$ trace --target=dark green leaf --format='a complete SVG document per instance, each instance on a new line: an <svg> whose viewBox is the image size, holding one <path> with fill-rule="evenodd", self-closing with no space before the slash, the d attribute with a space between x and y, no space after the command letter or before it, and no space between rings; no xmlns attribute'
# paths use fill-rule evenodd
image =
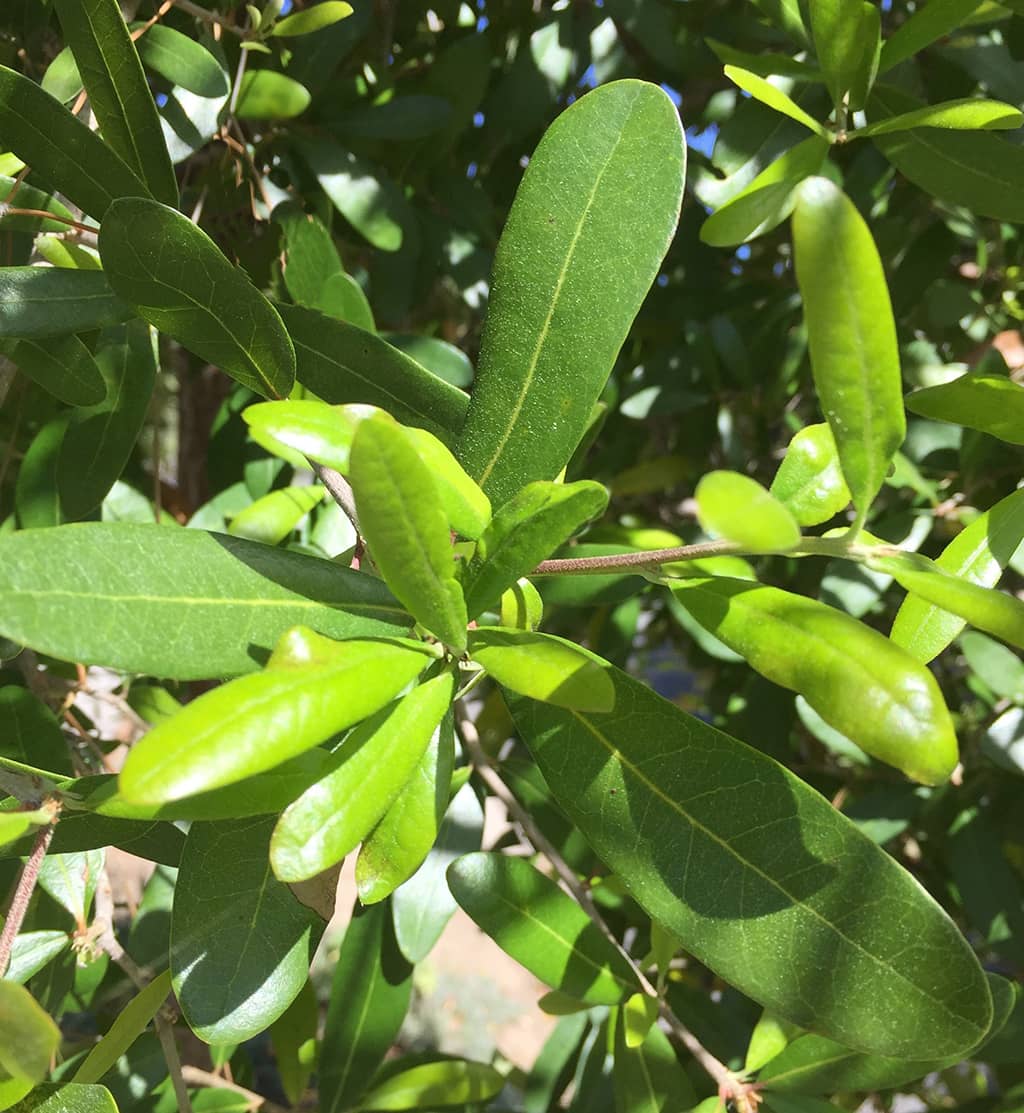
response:
<svg viewBox="0 0 1024 1113"><path fill-rule="evenodd" d="M1024 386L1004 377L968 374L951 382L917 391L907 396L906 405L911 412L934 420L947 421L983 432L1015 445L1024 445Z"/></svg>
<svg viewBox="0 0 1024 1113"><path fill-rule="evenodd" d="M57 776L73 776L70 755L57 719L51 710L27 689L12 685L0 686L0 755L53 773Z"/></svg>
<svg viewBox="0 0 1024 1113"><path fill-rule="evenodd" d="M27 375L57 398L73 406L90 406L102 402L106 395L107 385L89 349L76 335L64 335L30 340L14 340L0 343L0 349Z"/></svg>
<svg viewBox="0 0 1024 1113"><path fill-rule="evenodd" d="M116 296L103 272L49 267L0 267L0 337L29 338L47 337L91 330L125 321L132 316L132 310Z"/></svg>
<svg viewBox="0 0 1024 1113"><path fill-rule="evenodd" d="M625 1026L621 1013L616 1026L613 1077L617 1109L625 1113L659 1113L671 1109L690 1109L696 1104L697 1096L678 1060L668 1038L656 1024L650 1027L639 1047L627 1047Z"/></svg>
<svg viewBox="0 0 1024 1113"><path fill-rule="evenodd" d="M169 970L158 975L124 1006L100 1041L90 1051L73 1076L74 1081L83 1084L98 1083L142 1033L157 1012L164 1004L171 989L171 976Z"/></svg>
<svg viewBox="0 0 1024 1113"><path fill-rule="evenodd" d="M230 87L227 75L220 62L201 43L162 23L155 23L135 42L142 63L174 84L204 98L215 98L227 95Z"/></svg>
<svg viewBox="0 0 1024 1113"><path fill-rule="evenodd" d="M15 494L18 524L24 529L53 527L61 523L60 499L57 484L57 471L60 449L72 416L72 412L66 412L43 425L33 439L26 452L17 476Z"/></svg>
<svg viewBox="0 0 1024 1113"><path fill-rule="evenodd" d="M137 822L70 810L66 810L56 828L50 850L51 855L72 854L114 846L143 858L170 866L178 866L184 841L183 833L168 822ZM29 836L0 850L0 858L24 857L31 853L34 836Z"/></svg>
<svg viewBox="0 0 1024 1113"><path fill-rule="evenodd" d="M320 1010L316 992L311 981L307 980L301 991L286 1011L269 1029L277 1068L285 1093L292 1105L300 1105L315 1064L317 1037Z"/></svg>
<svg viewBox="0 0 1024 1113"><path fill-rule="evenodd" d="M432 373L452 385L461 388L468 388L472 383L474 376L473 366L468 357L462 350L436 337L416 334L390 332L384 335L388 342L407 354Z"/></svg>

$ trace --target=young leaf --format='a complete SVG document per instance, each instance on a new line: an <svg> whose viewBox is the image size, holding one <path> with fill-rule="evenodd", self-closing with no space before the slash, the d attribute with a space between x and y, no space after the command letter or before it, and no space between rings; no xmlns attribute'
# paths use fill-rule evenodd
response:
<svg viewBox="0 0 1024 1113"><path fill-rule="evenodd" d="M488 498L464 470L442 441L426 430L409 427L403 430L422 461L431 472L436 484L439 498L451 529L463 537L474 539L479 538L491 521L491 507Z"/></svg>
<svg viewBox="0 0 1024 1113"><path fill-rule="evenodd" d="M903 770L908 776L927 784L939 783L950 775L958 760L956 736L939 688L929 670L885 637L846 614L821 603L771 587L724 578L675 580L671 588L678 601L707 629L746 660L757 671L775 683L800 693L825 721L858 744L866 752Z"/></svg>
<svg viewBox="0 0 1024 1113"><path fill-rule="evenodd" d="M351 444L359 421L372 412L372 408L356 404L351 406L331 406L310 399L256 404L248 407L241 414L255 436L267 438L344 474L349 472Z"/></svg>
<svg viewBox="0 0 1024 1113"><path fill-rule="evenodd" d="M37 338L87 331L119 323L132 317L132 309L116 295L103 272L49 267L0 267L0 337Z"/></svg>
<svg viewBox="0 0 1024 1113"><path fill-rule="evenodd" d="M829 179L812 178L802 184L792 222L796 272L803 300L814 380L826 419L833 432L844 476L861 524L883 482L892 459L906 435L894 319L882 265L869 230L853 203Z"/></svg>
<svg viewBox="0 0 1024 1113"><path fill-rule="evenodd" d="M351 449L351 476L361 528L374 559L392 590L428 630L458 654L465 650L467 617L462 591L455 577L455 564L447 521L433 477L401 427L385 415L375 415L359 424Z"/></svg>
<svg viewBox="0 0 1024 1113"><path fill-rule="evenodd" d="M34 81L0 65L0 140L54 189L95 219L101 220L113 199L126 196L149 196L149 191L143 180L95 133Z"/></svg>
<svg viewBox="0 0 1024 1113"><path fill-rule="evenodd" d="M591 481L563 484L538 480L528 485L502 506L479 540L472 558L462 576L468 614L472 618L498 603L504 591L533 569L586 523L603 512L608 503L608 492L603 486Z"/></svg>
<svg viewBox="0 0 1024 1113"><path fill-rule="evenodd" d="M469 1103L484 1103L497 1095L505 1086L505 1077L487 1064L463 1060L449 1059L431 1063L421 1064L391 1075L362 1097L361 1108L378 1111L400 1111L422 1109L434 1106L463 1106Z"/></svg>
<svg viewBox="0 0 1024 1113"><path fill-rule="evenodd" d="M1024 539L1024 490L1017 490L972 522L951 541L935 562L937 568L968 583L991 589L997 584L1003 571ZM950 644L967 623L959 616L932 604L911 592L903 602L893 623L890 639L924 663L931 660Z"/></svg>
<svg viewBox="0 0 1024 1113"><path fill-rule="evenodd" d="M790 1021L868 1052L913 1057L962 1054L977 1043L991 1023L992 1003L983 972L960 930L919 884L820 795L774 761L685 713L621 671L612 670L617 692L615 711L607 715L572 711L518 697L508 700L513 718L557 800L641 906L691 952L733 986ZM917 946L905 947L909 929Z"/></svg>
<svg viewBox="0 0 1024 1113"><path fill-rule="evenodd" d="M828 424L816 424L805 427L794 435L770 487L771 493L788 509L799 524L804 527L817 525L830 519L850 502L850 493L843 476L833 435Z"/></svg>
<svg viewBox="0 0 1024 1113"><path fill-rule="evenodd" d="M271 862L276 876L288 882L305 881L339 862L365 838L399 796L421 760L440 721L450 705L455 689L454 675L447 673L424 683L361 723L332 757L327 773L289 806L277 822L271 844Z"/></svg>
<svg viewBox="0 0 1024 1113"><path fill-rule="evenodd" d="M508 630L497 627L480 627L470 633L469 648L470 657L491 674L497 683L515 692L564 707L595 711L611 711L614 704L614 688L605 671L606 663L600 658L572 642L548 634Z"/></svg>
<svg viewBox="0 0 1024 1113"><path fill-rule="evenodd" d="M906 397L906 406L911 412L930 419L949 422L981 431L1014 445L1024 445L1024 386L1004 377L984 375L967 374L948 383L915 391Z"/></svg>
<svg viewBox="0 0 1024 1113"><path fill-rule="evenodd" d="M460 446L461 461L498 508L531 480L554 480L573 453L589 422L591 410L666 251L678 219L685 169L685 147L677 111L665 94L654 85L629 80L613 82L586 94L552 124L531 158L497 250L486 323L473 398Z"/></svg>
<svg viewBox="0 0 1024 1113"><path fill-rule="evenodd" d="M532 583L527 578L521 578L502 594L500 604L500 622L502 626L516 630L533 631L539 627L543 616L543 602L539 593Z"/></svg>
<svg viewBox="0 0 1024 1113"><path fill-rule="evenodd" d="M154 978L118 1013L112 1025L97 1044L90 1051L73 1076L75 1083L86 1084L99 1082L142 1033L157 1012L164 1004L171 990L171 976L169 971L165 971Z"/></svg>
<svg viewBox="0 0 1024 1113"><path fill-rule="evenodd" d="M659 1113L671 1109L691 1109L697 1102L697 1096L679 1062L668 1038L656 1024L649 1027L644 1037L637 1046L629 1046L625 1018L621 1017L616 1026L613 1077L617 1108L632 1113Z"/></svg>
<svg viewBox="0 0 1024 1113"><path fill-rule="evenodd" d="M228 528L229 534L272 545L277 544L289 537L300 521L316 506L320 503L325 493L324 488L317 486L280 488L259 499L233 517Z"/></svg>
<svg viewBox="0 0 1024 1113"><path fill-rule="evenodd" d="M50 1064L60 1045L61 1035L55 1023L24 987L4 978L0 980L0 1068L9 1075L33 1084L42 1081L49 1072Z"/></svg>
<svg viewBox="0 0 1024 1113"><path fill-rule="evenodd" d="M719 470L708 473L698 483L695 494L699 522L705 530L753 552L774 552L793 548L800 541L800 530L791 512L756 481L739 473Z"/></svg>
<svg viewBox="0 0 1024 1113"><path fill-rule="evenodd" d="M876 122L857 129L852 135L858 137L869 137L918 127L963 130L1009 130L1019 128L1024 120L1024 114L1009 104L980 98L964 98L933 105L929 105Z"/></svg>
<svg viewBox="0 0 1024 1113"><path fill-rule="evenodd" d="M774 110L795 120L829 143L833 140L828 129L812 117L798 105L784 92L760 76L734 65L725 65L724 70L725 76L741 89Z"/></svg>
<svg viewBox="0 0 1024 1113"><path fill-rule="evenodd" d="M307 981L309 964L324 927L321 918L298 901L289 888L271 874L267 848L274 822L273 816L254 819L192 824L177 879L172 910L170 957L174 992L190 1028L208 1044L238 1043L263 1031L287 1009Z"/></svg>
<svg viewBox="0 0 1024 1113"><path fill-rule="evenodd" d="M152 196L168 205L176 206L178 202L177 182L165 145L155 104L135 47L116 0L55 0L55 5L67 42L71 48L104 140L147 185Z"/></svg>
<svg viewBox="0 0 1024 1113"><path fill-rule="evenodd" d="M368 637L406 632L412 621L377 578L321 560L207 532L145 525L87 523L41 532L28 530L0 537L0 632L20 643L61 659L174 679L199 679L238 675L256 670L282 635L299 623L334 638Z"/></svg>
<svg viewBox="0 0 1024 1113"><path fill-rule="evenodd" d="M265 671L229 682L186 705L179 714L155 727L134 747L119 779L120 792L129 802L159 805L236 782L250 775L268 770L377 711L423 670L433 657L410 642L368 641L333 642L300 627L286 634Z"/></svg>
<svg viewBox="0 0 1024 1113"><path fill-rule="evenodd" d="M802 1030L777 1017L769 1011L765 1009L751 1035L744 1063L744 1071L749 1073L760 1070L764 1065L780 1054L793 1039L802 1034Z"/></svg>
<svg viewBox="0 0 1024 1113"><path fill-rule="evenodd" d="M88 347L76 335L60 335L33 340L28 339L0 342L0 350L29 377L60 400L72 406L91 406L102 402L106 395L107 385Z"/></svg>
<svg viewBox="0 0 1024 1113"><path fill-rule="evenodd" d="M148 67L175 85L203 98L210 99L226 96L231 89L225 70L216 57L198 41L160 22L148 27L142 36L135 41L141 61ZM133 31L142 25L132 24Z"/></svg>
<svg viewBox="0 0 1024 1113"><path fill-rule="evenodd" d="M229 374L232 378L265 397L285 397L294 383L295 356L292 344L274 307L257 291L243 271L230 263L207 235L181 213L144 198L127 198L114 202L106 213L99 235L99 247L105 270L113 287L144 320Z"/></svg>
<svg viewBox="0 0 1024 1113"><path fill-rule="evenodd" d="M275 23L270 34L277 37L294 37L310 34L350 16L353 11L352 6L343 0L323 0L306 10L289 15Z"/></svg>

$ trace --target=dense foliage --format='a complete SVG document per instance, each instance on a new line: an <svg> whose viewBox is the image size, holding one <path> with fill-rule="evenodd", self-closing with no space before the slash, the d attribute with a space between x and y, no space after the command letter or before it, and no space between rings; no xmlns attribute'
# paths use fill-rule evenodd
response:
<svg viewBox="0 0 1024 1113"><path fill-rule="evenodd" d="M121 1113L290 1108L587 1110L817 1113L917 1095L920 1107L1010 1113L1024 1104L1024 807L1024 612L1022 275L1024 43L1021 0L805 0L431 0L238 4L223 0L6 0L0 12L0 902L0 1109ZM483 1062L405 1046L413 979L458 907L549 990L537 1008L558 1019L535 1063ZM353 857L357 900L326 986L309 980L344 861ZM156 864L137 908L114 903L112 847ZM502 834L482 849L485 799L508 811Z"/></svg>

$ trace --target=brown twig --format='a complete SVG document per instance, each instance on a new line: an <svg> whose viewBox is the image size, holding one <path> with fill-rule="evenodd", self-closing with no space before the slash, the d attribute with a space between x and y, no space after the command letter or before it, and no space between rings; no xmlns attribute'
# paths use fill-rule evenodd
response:
<svg viewBox="0 0 1024 1113"><path fill-rule="evenodd" d="M354 493L351 486L343 476L333 469L326 467L315 462L309 461L314 472L327 491L349 519L358 534L359 530Z"/></svg>
<svg viewBox="0 0 1024 1113"><path fill-rule="evenodd" d="M37 834L33 849L23 868L0 935L0 978L6 972L14 941L20 930L38 879L41 868L54 833L58 806L54 801L54 821L41 828Z"/></svg>
<svg viewBox="0 0 1024 1113"><path fill-rule="evenodd" d="M175 6L182 11L200 20L221 28L239 37L244 35L243 30L216 13L203 8L189 0L175 0Z"/></svg>
<svg viewBox="0 0 1024 1113"><path fill-rule="evenodd" d="M599 574L620 570L652 568L661 564L738 553L742 548L733 542L723 541L711 541L676 547L591 557L550 559L542 562L534 569L534 575L557 574Z"/></svg>
<svg viewBox="0 0 1024 1113"><path fill-rule="evenodd" d="M0 216L23 216L43 218L61 223L73 228L77 231L94 235L98 234L96 228L72 219L40 209L30 208L13 207L6 204L0 204Z"/></svg>
<svg viewBox="0 0 1024 1113"><path fill-rule="evenodd" d="M186 1082L194 1086L204 1086L225 1089L240 1095L249 1101L254 1109L259 1109L264 1113L289 1113L285 1109L260 1094L227 1080L219 1075L188 1065L182 1067L182 1073Z"/></svg>

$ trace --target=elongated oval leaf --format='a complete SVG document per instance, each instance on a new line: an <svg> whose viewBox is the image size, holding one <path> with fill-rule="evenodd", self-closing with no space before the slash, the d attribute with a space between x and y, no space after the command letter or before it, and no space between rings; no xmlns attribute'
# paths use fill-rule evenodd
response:
<svg viewBox="0 0 1024 1113"><path fill-rule="evenodd" d="M311 94L302 84L286 75L269 69L253 70L249 69L243 76L236 114L241 118L266 119L290 119L302 114L310 104Z"/></svg>
<svg viewBox="0 0 1024 1113"><path fill-rule="evenodd" d="M1015 445L1024 445L1024 386L1004 377L968 374L944 384L916 391L906 397L906 405L911 412L930 419L950 422L983 432Z"/></svg>
<svg viewBox="0 0 1024 1113"><path fill-rule="evenodd" d="M0 348L16 365L38 384L62 401L74 406L89 406L99 404L106 397L107 385L90 351L78 337L73 335L56 336L1 342Z"/></svg>
<svg viewBox="0 0 1024 1113"><path fill-rule="evenodd" d="M801 526L812 526L827 521L846 506L850 501L850 493L842 473L835 441L829 424L816 424L804 428L794 435L770 488L771 493L786 506Z"/></svg>
<svg viewBox="0 0 1024 1113"><path fill-rule="evenodd" d="M110 1028L97 1045L92 1048L73 1076L75 1082L83 1084L96 1083L109 1071L142 1033L157 1012L164 1004L171 990L171 976L169 971L164 971L147 984L118 1014Z"/></svg>
<svg viewBox="0 0 1024 1113"><path fill-rule="evenodd" d="M869 753L925 783L937 783L949 776L958 761L956 736L939 688L928 670L885 637L842 612L818 602L770 587L722 577L711 579L687 579L674 582L671 589L680 603L706 628L770 680L800 693L822 718Z"/></svg>
<svg viewBox="0 0 1024 1113"><path fill-rule="evenodd" d="M878 70L881 75L963 24L980 5L980 0L931 0L927 4L915 10L885 41L882 46Z"/></svg>
<svg viewBox="0 0 1024 1113"><path fill-rule="evenodd" d="M225 70L215 56L196 40L162 23L156 23L146 29L145 33L135 41L141 61L148 67L172 83L201 97L209 99L226 96L231 88Z"/></svg>
<svg viewBox="0 0 1024 1113"><path fill-rule="evenodd" d="M18 642L65 660L106 665L128 671L179 679L231 676L256 670L287 629L301 623L334 638L398 634L412 622L378 579L320 560L202 531L143 525L88 523L42 532L25 531L0 538L0 631Z"/></svg>
<svg viewBox="0 0 1024 1113"><path fill-rule="evenodd" d="M375 415L359 424L351 449L351 477L361 529L370 548L371 554L392 590L423 625L459 654L465 649L467 616L461 588L455 577L455 566L448 526L433 477L402 429L385 415Z"/></svg>
<svg viewBox="0 0 1024 1113"><path fill-rule="evenodd" d="M265 397L285 397L294 383L295 356L293 346L275 309L253 286L242 270L229 262L212 241L185 216L159 203L141 198L126 198L113 203L105 216L99 236L100 254L112 286L144 320L223 370L234 379Z"/></svg>
<svg viewBox="0 0 1024 1113"><path fill-rule="evenodd" d="M800 541L800 531L795 519L787 508L753 479L736 472L714 471L703 476L695 491L699 521L704 529L753 552L769 552L790 549Z"/></svg>
<svg viewBox="0 0 1024 1113"><path fill-rule="evenodd" d="M1006 130L1019 128L1024 120L1024 114L1012 106L998 101L974 98L966 98L959 100L930 105L867 125L857 130L856 135L865 137L891 133L917 127L963 130Z"/></svg>
<svg viewBox="0 0 1024 1113"><path fill-rule="evenodd" d="M514 720L557 800L641 906L698 958L734 986L788 1020L867 1052L920 1058L962 1053L977 1043L991 1023L992 1002L981 966L954 924L922 887L822 797L774 761L685 713L618 670L612 670L617 692L615 711L607 715L571 711L517 697L508 700ZM727 798L743 804L724 807Z"/></svg>
<svg viewBox="0 0 1024 1113"><path fill-rule="evenodd" d="M0 142L15 153L52 187L98 221L115 198L127 196L149 196L149 190L141 177L79 119L30 79L0 65Z"/></svg>
<svg viewBox="0 0 1024 1113"><path fill-rule="evenodd" d="M60 1044L61 1034L55 1023L24 987L6 979L0 979L0 1068L13 1077L35 1083L42 1081L49 1071L50 1063Z"/></svg>
<svg viewBox="0 0 1024 1113"><path fill-rule="evenodd" d="M343 0L322 0L306 10L289 15L275 23L271 31L272 35L279 37L292 37L310 34L350 16L353 11L352 6Z"/></svg>
<svg viewBox="0 0 1024 1113"><path fill-rule="evenodd" d="M91 330L122 322L132 316L132 309L116 295L104 272L37 266L0 268L0 337L28 338L32 339Z"/></svg>
<svg viewBox="0 0 1024 1113"><path fill-rule="evenodd" d="M276 876L289 882L304 881L341 861L363 839L397 799L422 758L434 732L451 703L455 689L454 676L448 673L426 682L359 725L332 758L328 772L285 810L275 829L271 845L271 862Z"/></svg>
<svg viewBox="0 0 1024 1113"><path fill-rule="evenodd" d="M313 460L347 474L349 470L351 444L358 422L372 410L358 406L331 406L313 400L297 400L255 404L246 408L241 415L256 436L264 437Z"/></svg>
<svg viewBox="0 0 1024 1113"><path fill-rule="evenodd" d="M831 136L828 130L798 105L782 90L760 76L735 65L725 65L724 70L725 76L741 89L776 111L791 118L806 127L826 141L831 141Z"/></svg>
<svg viewBox="0 0 1024 1113"><path fill-rule="evenodd" d="M802 184L792 223L796 272L803 300L814 380L822 407L835 439L842 469L861 523L884 480L890 464L906 433L895 326L883 268L869 229L848 197L826 178L813 178Z"/></svg>
<svg viewBox="0 0 1024 1113"><path fill-rule="evenodd" d="M399 1111L487 1102L501 1091L505 1084L505 1078L490 1065L464 1060L449 1059L431 1063L421 1064L392 1075L374 1087L362 1098L361 1107L368 1110Z"/></svg>
<svg viewBox="0 0 1024 1113"><path fill-rule="evenodd" d="M440 501L452 530L466 538L479 538L491 520L491 507L488 498L464 470L442 441L426 430L409 428L404 431L422 461L430 471L435 481Z"/></svg>
<svg viewBox="0 0 1024 1113"><path fill-rule="evenodd" d="M976 519L951 541L935 563L939 569L968 583L988 588L996 586L1003 571L1024 539L1024 489L1009 495ZM896 615L890 635L891 639L926 664L950 644L966 625L964 619L912 593L907 596Z"/></svg>
<svg viewBox="0 0 1024 1113"><path fill-rule="evenodd" d="M815 50L834 103L840 106L845 95L854 87L862 62L863 48L862 35L863 9L861 0L810 0L808 5Z"/></svg>
<svg viewBox="0 0 1024 1113"><path fill-rule="evenodd" d="M71 48L104 140L148 186L153 196L169 205L178 204L177 183L163 137L156 106L135 47L116 0L55 0L55 6L68 44Z"/></svg>
<svg viewBox="0 0 1024 1113"><path fill-rule="evenodd" d="M307 486L282 488L274 491L253 503L232 518L229 528L230 535L244 537L267 544L277 544L289 536L298 524L322 499L325 493L324 488Z"/></svg>
<svg viewBox="0 0 1024 1113"><path fill-rule="evenodd" d="M634 81L617 81L587 94L554 122L535 151L520 186L497 251L486 324L472 402L460 446L462 463L498 507L531 480L553 480L573 453L588 424L591 410L670 242L678 218L685 168L685 148L676 109L658 87Z"/></svg>

